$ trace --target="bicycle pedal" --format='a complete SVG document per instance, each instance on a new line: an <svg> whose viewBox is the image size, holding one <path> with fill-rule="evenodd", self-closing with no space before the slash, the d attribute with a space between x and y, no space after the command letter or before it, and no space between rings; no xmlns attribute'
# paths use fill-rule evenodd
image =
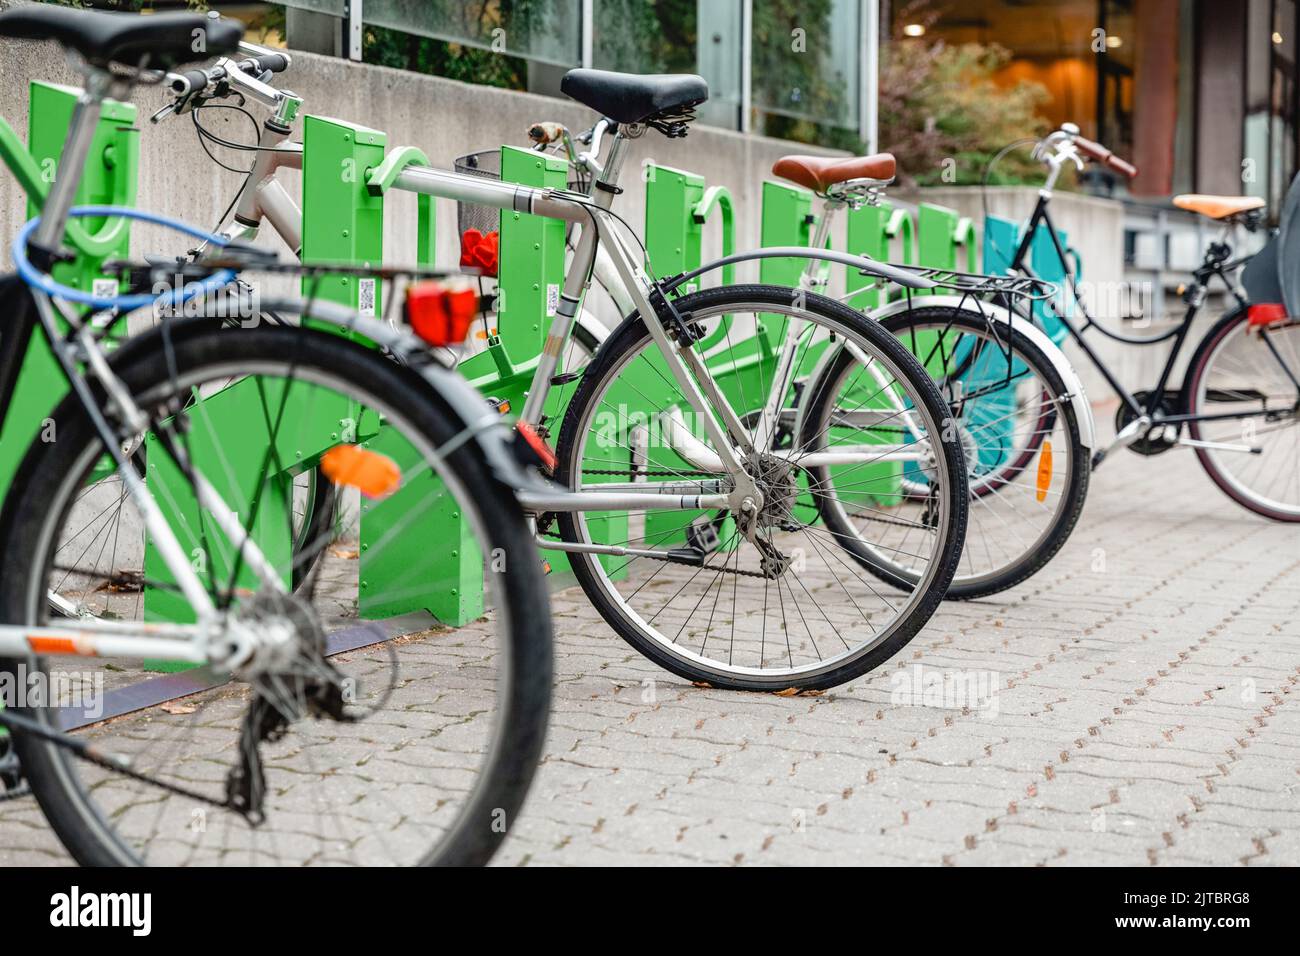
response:
<svg viewBox="0 0 1300 956"><path fill-rule="evenodd" d="M549 561L543 558L541 561L542 568L544 575L550 575L553 571L553 567Z"/></svg>
<svg viewBox="0 0 1300 956"><path fill-rule="evenodd" d="M700 567L704 565L707 554L694 548L670 548L665 559L672 563L684 564L691 566Z"/></svg>
<svg viewBox="0 0 1300 956"><path fill-rule="evenodd" d="M1094 470L1099 466L1106 456L1106 449L1099 449L1094 452L1091 461L1091 469Z"/></svg>
<svg viewBox="0 0 1300 956"><path fill-rule="evenodd" d="M705 519L701 522L693 523L686 527L686 540L690 549L705 554L711 553L719 548L720 540L716 525L712 520Z"/></svg>

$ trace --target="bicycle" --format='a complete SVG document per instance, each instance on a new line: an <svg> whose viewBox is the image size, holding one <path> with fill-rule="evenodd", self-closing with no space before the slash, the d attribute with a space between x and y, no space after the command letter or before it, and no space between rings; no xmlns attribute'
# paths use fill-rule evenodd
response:
<svg viewBox="0 0 1300 956"><path fill-rule="evenodd" d="M943 287L939 294L898 296L867 313L904 343L933 377L948 407L947 424L963 447L969 493L969 518L963 556L946 594L954 600L992 595L1022 582L1047 564L1068 538L1082 511L1088 485L1087 454L1093 443L1092 415L1081 384L1065 357L1046 336L1006 307L1040 301L1053 293L1051 285L1035 278L1019 279L932 269L921 272ZM845 208L879 203L895 172L895 159L889 153L857 158L787 156L777 161L773 173L812 191L824 201L811 245L824 246L835 216ZM872 549L867 536L874 526L890 517L843 506L844 498L828 497L820 502L823 520L865 568L888 582L911 581L917 572L905 562ZM840 441L854 441L861 423L833 400L845 366L829 363L814 369L802 391L798 421L834 423ZM915 466L904 471L901 484L906 494L922 499L929 493L929 475ZM850 487L862 476L857 468L821 469L816 477L828 487ZM844 193L834 181L854 168L869 177L863 194ZM800 277L800 288L812 290L825 286L828 277L811 261ZM839 300L847 303L878 287L873 282L843 295Z"/></svg>
<svg viewBox="0 0 1300 956"><path fill-rule="evenodd" d="M1037 282L1002 282L983 276L932 269L924 274L943 283L945 295L902 296L866 313L900 338L931 373L949 406L949 418L965 452L970 492L969 517L962 560L945 596L956 600L987 596L1020 583L1045 565L1066 541L1081 514L1088 484L1087 462L1094 442L1092 414L1076 375L1060 350L1034 327L999 305L996 298L1034 301L1047 297L1049 285ZM839 211L881 202L896 165L890 154L861 158L787 156L775 163L773 174L812 191L822 202L811 247L823 248ZM901 555L873 552L863 530L890 520L888 515L837 506L843 499L825 498L823 521L868 571L893 584L916 575ZM600 124L575 137L560 123L535 123L528 132L537 149L561 150L579 176L599 169ZM784 413L789 423L803 421L801 405L818 396L812 415L833 422L839 442L855 440L853 417L827 404L832 382L817 379L844 369L803 368L792 404ZM843 191L823 178L849 164L871 173L857 190ZM848 490L862 474L858 467L819 469L816 481ZM819 292L827 283L825 261L810 258L800 278L800 288ZM924 473L910 466L901 478L908 493L923 499L928 490ZM593 271L594 285L606 291L614 284L609 258L598 254ZM877 288L868 284L839 298L847 303ZM592 146L581 153L574 143Z"/></svg>
<svg viewBox="0 0 1300 956"><path fill-rule="evenodd" d="M544 584L511 485L540 485L520 457L526 449L409 328L371 321L329 303L280 298L263 303L314 327L264 326L232 330L205 318L166 321L110 350L113 331L138 309L181 305L228 287L241 270L278 268L254 250L168 219L124 207L73 206L101 105L161 76L158 68L237 48L239 25L186 12L145 17L31 5L0 13L0 37L58 41L86 77L52 186L13 245L18 276L2 280L8 323L0 348L0 408L6 408L25 344L38 327L57 358L71 392L50 415L50 441L36 440L25 455L0 515L0 543L9 561L0 583L0 671L21 694L0 709L23 776L49 824L77 862L89 865L397 862L450 865L487 862L522 806L542 746L550 693L549 619ZM486 574L496 610L452 648L440 646L436 629L402 634L375 624L331 630L348 616L327 605L348 595L322 583L327 554L295 592L292 569L340 541L333 528L298 553L291 548L290 483L295 472L316 466L367 515L399 513L407 527L440 501L464 513L484 554L510 566L510 588ZM128 261L107 266L127 288L103 298L62 285L51 276L70 217L144 219L204 240L217 251L172 279L168 269ZM412 322L445 291L426 284L407 286ZM142 659L193 669L143 682ZM102 516L126 502L133 520L107 535ZM243 485L230 465L246 456L257 464ZM369 542L371 559L392 552L383 539ZM4 783L19 786L12 760L4 757ZM428 273L392 271L381 276L394 282Z"/></svg>
<svg viewBox="0 0 1300 956"><path fill-rule="evenodd" d="M697 683L747 690L819 689L842 683L880 664L911 639L938 606L961 550L966 498L960 445L941 434L945 408L927 374L894 338L856 311L818 294L762 285L729 286L682 295L682 277L656 280L613 205L627 142L651 129L673 138L686 134L695 106L709 96L704 80L687 74L655 78L577 69L565 75L562 90L600 115L591 141L609 143L586 193L521 186L410 162L408 151L396 150L367 176L372 191L399 190L562 220L582 227L520 418L551 460L558 490L520 493L520 503L534 516L539 547L568 554L578 583L614 631L658 664ZM853 495L895 515L871 544L886 554L905 534L916 577L891 588L875 582L842 554L835 535L821 524L806 475L821 464L856 463L875 467ZM857 443L832 449L783 443L777 423L795 390L794 377L825 354L849 354L843 388L863 407L900 395L900 404ZM560 371L560 361L601 251L634 308L581 371ZM301 220L290 203L258 201L278 191L267 184L274 162L298 161L285 124L263 124L255 167L235 204L242 239L267 222L283 236L297 235ZM785 249L784 255L830 258L912 288L933 288L934 282L912 270L823 250ZM908 461L927 470L932 482L925 497L898 493L897 473ZM196 77L177 109L192 109L222 89ZM563 414L546 417L553 385L576 386ZM280 93L265 105L278 112L292 95ZM739 259L774 254L762 249ZM704 268L726 268L725 258Z"/></svg>
<svg viewBox="0 0 1300 956"><path fill-rule="evenodd" d="M1087 161L1099 163L1131 179L1138 170L1102 145L1082 137L1076 125L1066 124L1037 142L1033 155L1048 168L1047 178L1012 259L1011 269L1027 277L1036 275L1027 258L1037 229L1045 229L1066 280L1069 297L1048 303L1051 320L1057 322L1119 398L1114 441L1093 453L1092 468L1098 467L1112 449L1120 446L1147 457L1179 447L1192 448L1214 483L1236 502L1254 513L1279 521L1300 521L1300 358L1300 322L1286 306L1281 266L1289 260L1274 241L1261 255L1234 257L1227 239L1237 225L1253 232L1261 226L1264 201L1251 197L1185 195L1174 198L1175 205L1224 224L1223 234L1209 246L1182 295L1186 308L1180 323L1155 336L1135 337L1106 328L1096 320L1083 299L1072 262L1052 222L1049 207L1054 185L1067 164L1082 171ZM1156 383L1151 388L1128 392L1084 336L1093 327L1111 341L1136 346L1173 342ZM1170 388L1174 367L1215 278L1232 295L1235 306L1205 333L1193 350L1180 388ZM1289 222L1300 199L1294 183L1285 203ZM1242 278L1257 289L1253 297L1235 276L1244 269Z"/></svg>

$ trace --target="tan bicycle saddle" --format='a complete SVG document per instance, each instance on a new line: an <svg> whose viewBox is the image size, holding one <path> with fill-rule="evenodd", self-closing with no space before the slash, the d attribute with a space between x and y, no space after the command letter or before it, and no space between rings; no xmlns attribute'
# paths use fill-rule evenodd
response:
<svg viewBox="0 0 1300 956"><path fill-rule="evenodd" d="M1265 201L1257 197L1192 194L1185 194L1174 197L1172 201L1176 207L1198 213L1213 219L1223 219L1231 216L1265 207Z"/></svg>
<svg viewBox="0 0 1300 956"><path fill-rule="evenodd" d="M896 158L888 152L859 157L834 157L795 155L783 157L772 166L772 174L819 193L823 193L834 184L856 179L890 180L894 177L896 169Z"/></svg>

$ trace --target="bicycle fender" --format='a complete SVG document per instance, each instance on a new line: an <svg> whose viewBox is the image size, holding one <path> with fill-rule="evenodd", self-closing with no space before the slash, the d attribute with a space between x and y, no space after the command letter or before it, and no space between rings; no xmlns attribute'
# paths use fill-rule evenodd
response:
<svg viewBox="0 0 1300 956"><path fill-rule="evenodd" d="M1093 413L1082 382L1063 350L1040 328L1004 307L980 301L978 307L996 321L1007 323L1042 351L1060 377L1076 414L1083 446L1091 451L1095 446L1095 429ZM900 300L867 313L869 318L879 320L916 308L924 307L973 308L969 296L927 296L922 299L915 299L911 302Z"/></svg>

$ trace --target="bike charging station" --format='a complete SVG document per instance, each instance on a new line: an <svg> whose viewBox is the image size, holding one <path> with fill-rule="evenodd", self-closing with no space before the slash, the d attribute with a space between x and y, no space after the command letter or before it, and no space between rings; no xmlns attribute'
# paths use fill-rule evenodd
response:
<svg viewBox="0 0 1300 956"><path fill-rule="evenodd" d="M407 146L386 152L386 134L350 123L308 115L303 124L303 261L369 268L383 265L384 198L406 166L431 164L421 150ZM357 616L376 620L425 609L445 626L460 626L483 614L482 574L485 562L450 496L443 505L411 516L379 525L361 500ZM482 394L505 411L522 407L565 274L565 223L504 210L499 215L499 276L495 304L495 327L484 327L484 348L463 360L459 369ZM701 265L704 229L717 217L724 254L734 250L735 211L730 193L693 173L648 163L645 169L646 199L645 244L656 275L669 276ZM257 507L252 533L269 558L287 564L293 545L290 532L294 477L313 469L322 452L345 439L399 458L377 417L354 409L320 409L317 402L295 401L292 407L312 406L314 419L294 427L295 446L275 449L285 467L261 488L247 487L234 492ZM886 202L847 211L847 251L932 268L973 270L976 264L975 231L970 221L943 207L921 203L915 214ZM730 400L744 406L744 394L761 394L783 339L784 317L762 313L751 330L713 329L702 345L710 366ZM817 220L812 192L783 183L764 181L761 202L761 246L809 246ZM302 295L327 299L383 321L382 283L376 278L330 275L304 278ZM616 441L631 447L639 424L653 441L657 376L649 368L608 398L623 410ZM504 145L501 149L501 178L527 186L565 188L568 163L552 154ZM708 513L648 514L643 540L658 547L686 543L686 526ZM208 401L215 422L241 428L262 415L235 387ZM435 212L430 196L418 196L416 256L421 267L433 266ZM807 260L767 257L760 261L760 282L798 287ZM901 484L903 465L883 463L867 466L892 479L866 498L887 502ZM157 619L171 619L166 590L146 588L146 612ZM612 540L626 539L626 516L587 515L590 528L606 519ZM554 432L570 393L563 386L553 393L546 417ZM382 561L370 557L372 543L393 536L411 543L399 551L385 547ZM721 550L735 531L728 518L712 524ZM261 453L239 467L251 478L267 473ZM860 309L880 305L881 291L873 288L853 301ZM228 555L203 553L215 573L229 569ZM860 289L871 280L848 268L845 289ZM556 571L568 570L564 553L544 551ZM180 475L157 476L150 468L149 482L163 481L181 491ZM147 549L146 580L162 571ZM811 373L819 353L811 349L800 370ZM654 452L685 469L662 444ZM732 282L731 266L721 278Z"/></svg>

